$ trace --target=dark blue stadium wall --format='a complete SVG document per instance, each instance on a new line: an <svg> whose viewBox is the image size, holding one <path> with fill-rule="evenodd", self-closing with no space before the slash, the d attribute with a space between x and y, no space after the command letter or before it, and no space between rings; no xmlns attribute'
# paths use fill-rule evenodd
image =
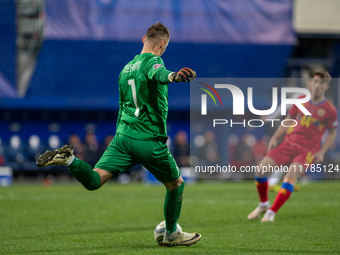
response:
<svg viewBox="0 0 340 255"><path fill-rule="evenodd" d="M135 54L140 54L142 43L131 43L92 41L63 41L49 40L44 43L44 47L40 55L37 68L32 80L28 94L28 98L32 98L36 103L35 107L59 107L111 109L118 107L118 76L125 64L133 58ZM283 45L219 45L171 43L162 57L167 69L175 71L182 67L187 66L195 70L199 77L280 77L286 60L290 53L292 47ZM169 99L172 109L189 107L189 86L185 84L170 84Z"/></svg>
<svg viewBox="0 0 340 255"><path fill-rule="evenodd" d="M16 97L16 10L15 1L0 0L0 98L11 98Z"/></svg>
<svg viewBox="0 0 340 255"><path fill-rule="evenodd" d="M186 1L164 0L162 4L155 0L135 2L118 0L114 1L51 0L46 2L45 40L26 98L15 102L5 102L8 108L18 107L52 109L118 109L118 76L125 64L142 51L142 38L149 26L157 21L162 21L170 30L171 37L169 46L163 57L167 69L175 71L187 66L195 70L199 77L281 77L283 68L294 44L294 34L291 24L291 16L292 4L290 0L273 1L269 0L248 1L242 0L212 1L190 0ZM171 109L189 109L189 85L171 84L169 91L169 100Z"/></svg>

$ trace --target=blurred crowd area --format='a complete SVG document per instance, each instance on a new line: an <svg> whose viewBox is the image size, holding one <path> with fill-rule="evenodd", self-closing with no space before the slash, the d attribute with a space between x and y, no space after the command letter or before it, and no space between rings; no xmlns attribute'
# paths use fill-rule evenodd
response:
<svg viewBox="0 0 340 255"><path fill-rule="evenodd" d="M35 163L38 156L46 150L53 150L65 144L74 144L75 156L94 166L114 136L119 101L115 83L122 68L133 55L140 52L142 32L137 40L134 20L139 20L140 31L150 26L149 20L158 20L159 12L168 17L179 17L186 8L179 8L175 3L172 9L162 5L148 5L148 18L140 18L137 14L143 13L145 6L142 2L122 2L118 5L113 1L89 1L84 5L83 1L35 0L18 0L14 1L2 1L3 23L7 34L1 38L2 54L0 69L6 79L6 86L2 86L0 120L0 166L10 166L14 171L14 177L31 175L48 174L70 176L66 167L50 167L39 169ZM285 16L278 16L275 0L256 5L231 0L226 6L225 1L215 1L212 5L199 4L192 11L193 24L201 32L181 33L173 38L164 58L168 70L176 70L183 65L193 68L200 77L233 77L237 78L274 77L288 77L287 87L304 87L303 83L311 70L327 69L334 78L340 77L340 33L292 31L291 26L294 21L290 12ZM190 122L190 112L189 86L177 85L169 90L168 145L179 167L186 170L189 166L214 164L239 166L256 165L266 153L268 142L276 128L265 127L257 129L221 126L213 129ZM340 139L338 134L337 141L327 153L325 163L338 163L340 156ZM340 100L339 82L335 78L327 96L339 110ZM180 18L173 22L163 22L171 27L171 31L181 32L186 20ZM264 93L270 87L257 87L255 104L262 104L268 95ZM141 180L144 171L140 165L127 172L131 179ZM291 1L279 1L285 11L295 8ZM97 31L106 31L101 39L85 40L82 33L94 39ZM247 11L267 17L266 19L255 19L253 14L249 20L244 15ZM212 28L211 24L224 24L225 33ZM109 22L117 13L121 13L118 23ZM219 178L247 178L246 176L227 175ZM214 43L201 42L209 34ZM173 58L174 53L191 57ZM214 11L219 14L223 8L227 11L222 15L214 15ZM254 41L248 41L249 30ZM290 32L277 37L280 31ZM286 38L295 39L287 44ZM191 3L183 1L182 7ZM216 37L221 41L215 45ZM131 10L128 14L124 8ZM272 7L274 12L268 12Z"/></svg>
<svg viewBox="0 0 340 255"><path fill-rule="evenodd" d="M51 113L43 121L42 113L37 113L36 119L32 118L23 119L23 114L15 120L3 118L0 124L0 166L7 166L12 169L14 178L19 179L24 177L51 176L58 178L72 177L65 166L57 166L42 168L36 167L36 161L39 156L47 150L54 150L66 144L74 145L74 155L78 158L88 162L93 168L113 138L115 133L117 112L108 113L108 118L103 118L103 113L94 114L98 117L95 119L90 116L85 117L79 112L68 112L69 116L66 119L60 118ZM167 143L179 167L188 167L190 164L189 127L189 121L180 119L174 120L171 116L168 126L169 139ZM143 173L145 171L140 164L125 173L125 177L132 181L139 181L143 179ZM177 113L173 115L185 117L189 114ZM62 116L66 113L58 113ZM47 120L50 118L54 120Z"/></svg>
<svg viewBox="0 0 340 255"><path fill-rule="evenodd" d="M83 120L47 121L40 120L32 121L17 121L3 120L0 124L0 166L8 166L12 168L15 178L53 175L55 177L71 177L66 167L60 166L38 168L35 163L38 157L47 150L54 150L66 144L74 145L74 155L78 158L88 162L93 168L115 135L115 120L94 121ZM277 127L249 128L240 128L236 126L232 128L225 126L218 127L214 130L206 128L204 125L194 124L190 127L189 119L176 119L170 118L168 125L168 139L167 144L180 169L187 169L196 165L211 165L234 166L238 169L242 166L256 166L266 154L270 137ZM340 136L325 156L324 164L339 164L340 154ZM142 181L146 172L140 164L125 172L125 181ZM238 179L253 178L253 174L226 173L212 176L215 178L228 179ZM205 179L206 175L195 176L191 170L191 177ZM185 113L177 113L173 116L185 116ZM317 176L331 178L331 176ZM183 172L184 176L189 174Z"/></svg>
<svg viewBox="0 0 340 255"><path fill-rule="evenodd" d="M240 128L236 125L231 128L225 125L220 125L223 127L216 127L215 129L207 128L203 123L193 124L191 131L192 146L191 147L191 164L194 166L234 166L239 170L241 166L257 166L267 153L268 145L271 136L277 128L277 126L272 127L268 125L260 128L254 128L248 127L244 128ZM340 169L340 137L338 135L335 142L325 155L323 165L331 165L334 168ZM224 173L210 175L208 174L199 174L197 178L210 178L233 179L245 179L254 177L254 173L233 173L228 172ZM307 176L311 178L340 178L339 171L335 171L326 173L319 173L307 171ZM327 130L323 136L322 143L328 135ZM338 127L338 134L340 133L340 128ZM283 137L281 137L280 142L282 141Z"/></svg>

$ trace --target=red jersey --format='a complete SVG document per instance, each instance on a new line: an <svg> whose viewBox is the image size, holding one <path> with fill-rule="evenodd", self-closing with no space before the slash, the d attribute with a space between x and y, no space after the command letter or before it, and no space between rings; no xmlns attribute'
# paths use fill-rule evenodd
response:
<svg viewBox="0 0 340 255"><path fill-rule="evenodd" d="M302 105L313 115L306 115L295 105L289 110L289 115L297 121L297 125L294 127L288 128L287 132L283 141L295 147L301 147L313 149L317 151L321 148L321 140L324 133L326 129L332 129L336 128L338 124L337 119L337 111L336 109L329 100L326 99L320 103L314 104L310 100ZM302 96L298 98L305 97Z"/></svg>

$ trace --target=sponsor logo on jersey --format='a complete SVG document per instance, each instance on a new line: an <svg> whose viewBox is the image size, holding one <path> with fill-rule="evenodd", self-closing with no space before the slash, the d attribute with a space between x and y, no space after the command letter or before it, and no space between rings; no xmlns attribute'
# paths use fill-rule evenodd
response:
<svg viewBox="0 0 340 255"><path fill-rule="evenodd" d="M155 70L162 67L162 65L160 64L156 64L154 65L153 66L154 70Z"/></svg>
<svg viewBox="0 0 340 255"><path fill-rule="evenodd" d="M317 112L318 116L322 117L323 116L325 115L325 110L321 108L319 108Z"/></svg>

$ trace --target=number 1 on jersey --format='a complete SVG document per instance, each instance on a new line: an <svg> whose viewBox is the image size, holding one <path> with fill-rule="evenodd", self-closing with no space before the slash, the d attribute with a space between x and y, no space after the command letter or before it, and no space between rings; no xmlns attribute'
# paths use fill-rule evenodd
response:
<svg viewBox="0 0 340 255"><path fill-rule="evenodd" d="M140 110L137 99L136 92L135 81L133 79L129 79L131 80L128 80L128 84L131 85L132 95L134 103L136 108L134 116L135 115L137 117L138 117L139 111Z"/></svg>

